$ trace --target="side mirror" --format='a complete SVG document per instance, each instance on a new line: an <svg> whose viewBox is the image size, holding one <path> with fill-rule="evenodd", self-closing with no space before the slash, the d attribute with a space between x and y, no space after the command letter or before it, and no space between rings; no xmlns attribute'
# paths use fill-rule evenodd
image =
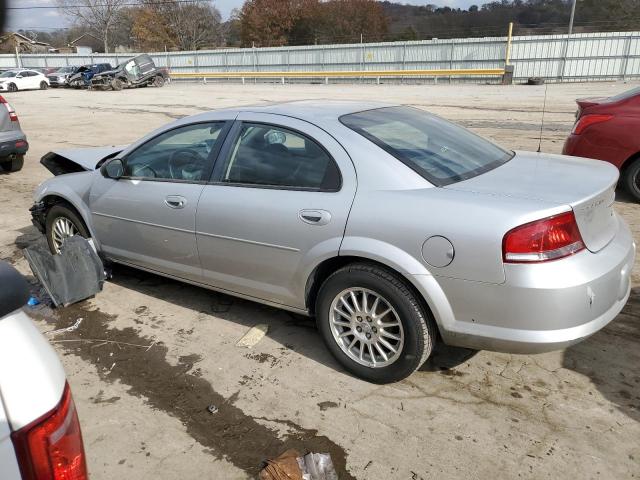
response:
<svg viewBox="0 0 640 480"><path fill-rule="evenodd" d="M107 178L116 180L120 178L124 175L124 165L121 159L115 158L110 161L104 164L101 168L101 172L104 177Z"/></svg>

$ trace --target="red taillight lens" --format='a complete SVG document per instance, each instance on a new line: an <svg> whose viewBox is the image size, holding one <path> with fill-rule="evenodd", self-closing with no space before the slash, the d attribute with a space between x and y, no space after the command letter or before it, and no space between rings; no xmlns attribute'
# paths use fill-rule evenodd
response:
<svg viewBox="0 0 640 480"><path fill-rule="evenodd" d="M542 262L559 259L573 254L585 248L573 211L550 217L523 225L510 230L503 239L503 260L508 263L521 263Z"/></svg>
<svg viewBox="0 0 640 480"><path fill-rule="evenodd" d="M605 122L610 120L614 117L612 115L598 114L589 114L583 116L578 120L574 126L572 133L576 135L580 135L585 129L592 125L599 123Z"/></svg>
<svg viewBox="0 0 640 480"><path fill-rule="evenodd" d="M4 97L0 96L0 104L3 104L7 110L9 114L10 121L18 121L18 117L13 108L4 98Z"/></svg>
<svg viewBox="0 0 640 480"><path fill-rule="evenodd" d="M41 418L11 435L23 478L25 480L84 480L88 479L85 456L81 432L77 414L68 384L65 387L62 399L56 408Z"/></svg>

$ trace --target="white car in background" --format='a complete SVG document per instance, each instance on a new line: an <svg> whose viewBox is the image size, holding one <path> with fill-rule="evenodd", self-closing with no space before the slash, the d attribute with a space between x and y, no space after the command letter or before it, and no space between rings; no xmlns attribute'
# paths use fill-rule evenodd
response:
<svg viewBox="0 0 640 480"><path fill-rule="evenodd" d="M48 78L41 72L35 70L25 69L11 69L0 74L0 91L8 91L12 92L20 90L37 89L47 89L50 83Z"/></svg>
<svg viewBox="0 0 640 480"><path fill-rule="evenodd" d="M88 479L84 449L77 413L62 366L54 350L25 313L21 309L29 297L28 285L19 273L6 263L0 261L0 354L0 480L44 480L65 479L84 480Z"/></svg>

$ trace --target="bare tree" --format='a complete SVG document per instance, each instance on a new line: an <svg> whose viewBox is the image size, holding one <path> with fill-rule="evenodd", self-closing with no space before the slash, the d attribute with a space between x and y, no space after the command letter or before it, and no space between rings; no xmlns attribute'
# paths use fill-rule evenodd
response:
<svg viewBox="0 0 640 480"><path fill-rule="evenodd" d="M75 20L79 24L90 28L96 36L103 41L105 54L109 52L109 42L119 16L126 4L130 4L132 0L57 0L64 13Z"/></svg>

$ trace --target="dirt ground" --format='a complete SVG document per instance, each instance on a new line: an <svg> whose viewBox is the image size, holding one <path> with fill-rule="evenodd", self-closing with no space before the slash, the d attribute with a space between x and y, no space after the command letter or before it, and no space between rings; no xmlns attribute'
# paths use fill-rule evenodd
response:
<svg viewBox="0 0 640 480"><path fill-rule="evenodd" d="M636 263L631 300L619 317L601 332L569 350L534 356L525 356L440 348L421 370L405 381L385 386L367 384L346 374L325 350L311 321L285 312L121 267L96 298L56 312L43 307L28 310L44 332L84 320L75 332L50 336L64 363L79 410L92 479L254 479L262 460L290 448L331 453L341 479L546 478L639 478L640 472L640 268ZM512 149L537 150L545 87L470 85L218 85L174 84L163 88L113 92L57 90L25 92L4 95L15 106L31 146L23 172L0 175L0 257L30 273L20 249L42 239L30 223L29 209L33 188L51 175L37 162L50 149L127 143L173 119L198 112L228 106L300 99L374 99L416 105L458 122ZM573 122L576 97L614 94L636 85L619 83L549 85L542 150L557 153ZM616 207L640 240L640 207L620 194ZM235 346L254 324L269 324L267 335L252 350ZM217 413L206 412L209 405L217 406Z"/></svg>

